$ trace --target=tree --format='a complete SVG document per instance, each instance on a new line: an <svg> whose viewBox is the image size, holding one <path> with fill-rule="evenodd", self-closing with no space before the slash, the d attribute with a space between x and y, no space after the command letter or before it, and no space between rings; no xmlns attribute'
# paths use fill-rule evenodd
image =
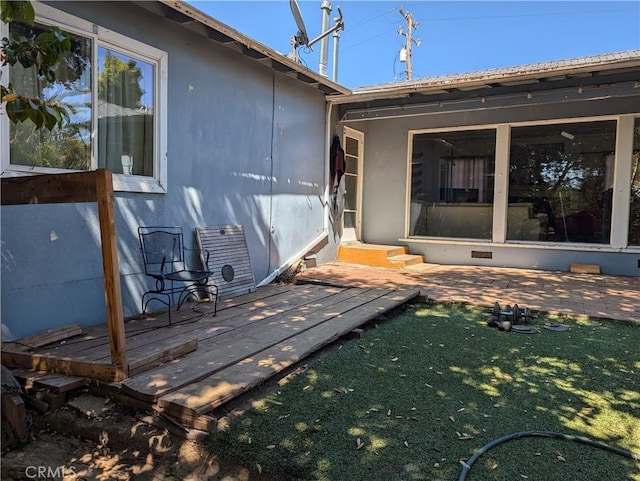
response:
<svg viewBox="0 0 640 481"><path fill-rule="evenodd" d="M127 108L135 109L141 107L141 99L144 92L140 86L140 82L142 75L142 71L136 64L135 60L124 61L115 55L107 54L104 60L104 65L98 79L98 98L112 104L115 104Z"/></svg>
<svg viewBox="0 0 640 481"><path fill-rule="evenodd" d="M3 66L20 64L25 68L36 67L38 76L50 83L56 82L55 67L72 50L71 35L56 28L51 28L26 37L13 34L8 38L2 38L2 46L0 50L0 60ZM19 123L29 120L34 123L37 129L44 127L51 131L57 124L61 128L64 122L69 122L69 116L66 105L56 102L47 102L40 98L31 96L18 92L15 87L9 82L5 84L5 80L0 78L0 100L5 106L8 118L15 123ZM29 0L1 0L0 5L0 19L7 24L13 21L20 22L27 25L34 25L35 19L35 12L33 6Z"/></svg>

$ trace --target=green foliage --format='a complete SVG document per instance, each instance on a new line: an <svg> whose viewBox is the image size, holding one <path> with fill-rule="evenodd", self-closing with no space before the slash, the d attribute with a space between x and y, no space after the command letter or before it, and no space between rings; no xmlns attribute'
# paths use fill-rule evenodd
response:
<svg viewBox="0 0 640 481"><path fill-rule="evenodd" d="M2 0L0 3L0 18L3 23L8 23L14 20L21 21L30 24L34 24L35 14L34 8L29 0Z"/></svg>
<svg viewBox="0 0 640 481"><path fill-rule="evenodd" d="M22 38L17 35L2 39L1 44L0 58L3 66L20 64L25 68L35 67L39 77L50 83L56 81L55 67L64 56L71 51L71 34L52 28L30 37ZM10 82L8 85L0 85L0 98L2 103L6 103L6 111L9 118L14 124L30 120L35 125L36 129L45 128L51 131L55 126L62 127L64 122L70 120L65 106L58 103L48 103L39 98L35 98L18 93ZM32 4L28 1L3 1L1 2L2 12L2 22L7 23L15 21L33 25L35 16Z"/></svg>
<svg viewBox="0 0 640 481"><path fill-rule="evenodd" d="M141 99L144 92L140 86L140 82L142 75L142 70L136 66L136 62L133 59L126 62L114 55L107 55L104 61L104 65L98 79L98 98L112 104L120 105L122 107L135 109L141 106Z"/></svg>
<svg viewBox="0 0 640 481"><path fill-rule="evenodd" d="M33 123L23 122L15 125L12 131L10 146L12 163L16 165L33 166L62 169L79 170L87 170L91 169L90 162L91 148L90 143L81 141L87 125L74 123L67 123L63 133L59 130L38 129Z"/></svg>

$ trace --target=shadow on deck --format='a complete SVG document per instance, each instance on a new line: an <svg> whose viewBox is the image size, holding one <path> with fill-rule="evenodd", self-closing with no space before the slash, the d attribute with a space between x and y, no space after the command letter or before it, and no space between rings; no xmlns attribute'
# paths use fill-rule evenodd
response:
<svg viewBox="0 0 640 481"><path fill-rule="evenodd" d="M217 315L213 316L213 307L210 303L187 304L180 311L172 313L173 326L169 328L166 311L157 312L125 323L126 348L130 377L121 382L103 382L91 380L94 390L136 410L160 413L177 421L183 426L208 431L214 431L218 422L209 414L215 409L367 322L419 295L418 288L370 287L341 287L313 284L273 284L259 289L255 292L219 302ZM50 356L98 365L108 362L110 354L109 337L106 324L82 329L82 334L29 350L29 355ZM71 385L77 387L85 379L21 369L13 372L15 376L33 384L56 385L60 391ZM2 350L11 350L11 345L5 345Z"/></svg>

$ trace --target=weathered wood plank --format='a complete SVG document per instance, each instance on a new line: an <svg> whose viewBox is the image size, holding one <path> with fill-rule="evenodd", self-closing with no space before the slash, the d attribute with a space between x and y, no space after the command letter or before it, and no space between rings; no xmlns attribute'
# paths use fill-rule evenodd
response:
<svg viewBox="0 0 640 481"><path fill-rule="evenodd" d="M283 323L288 320L299 318L301 314L323 307L335 316L336 302L349 302L355 306L363 301L354 300L354 293L334 288L322 288L307 296L300 295L285 309L278 310L271 306L259 306L252 316L245 314L232 320L236 328L212 339L201 342L199 350L183 359L168 363L126 380L122 384L123 391L151 403L161 395L207 376L213 372L249 355L281 340L283 333ZM315 313L313 318L321 322ZM285 326L284 330L291 329L291 326Z"/></svg>
<svg viewBox="0 0 640 481"><path fill-rule="evenodd" d="M352 330L385 312L419 295L419 289L409 289L402 291L390 292L355 309L317 325L301 333L232 365L196 383L192 383L160 398L157 403L165 412L186 416L189 412L194 416L207 413L231 399L257 385Z"/></svg>
<svg viewBox="0 0 640 481"><path fill-rule="evenodd" d="M27 414L24 401L18 393L4 392L4 388L1 395L2 421L3 429L5 426L5 420L7 421L10 428L20 442L26 442L29 438L29 429L27 423Z"/></svg>
<svg viewBox="0 0 640 481"><path fill-rule="evenodd" d="M598 274L602 273L599 265L592 264L578 263L570 263L570 273Z"/></svg>
<svg viewBox="0 0 640 481"><path fill-rule="evenodd" d="M144 320L127 322L130 334L126 339L128 352L133 352L139 347L147 344L151 345L169 339L174 339L177 333L183 339L196 337L200 342L251 322L255 322L261 318L255 318L251 314L264 311L267 305L271 309L277 309L283 312L294 308L308 300L310 295L317 296L324 296L329 295L325 289L314 285L313 289L294 289L290 287L278 291L273 295L266 297L260 297L253 302L239 305L222 310L217 316L204 316L197 321L181 324L184 319L174 321L172 328L168 328L166 324L148 323ZM77 346L57 346L43 353L60 357L69 357L88 362L106 362L109 352L109 347L104 338L85 342L82 349ZM135 334L136 330L140 331L139 335Z"/></svg>
<svg viewBox="0 0 640 481"><path fill-rule="evenodd" d="M87 363L69 359L44 356L33 354L10 352L3 351L1 358L4 365L11 368L19 368L32 369L38 371L44 371L73 376L80 376L87 377L98 380L109 381L119 380L119 374L115 366L108 364Z"/></svg>
<svg viewBox="0 0 640 481"><path fill-rule="evenodd" d="M20 339L14 342L9 342L3 345L2 349L17 352L25 352L34 349L75 336L82 335L82 327L78 324L74 324L67 326L50 330Z"/></svg>
<svg viewBox="0 0 640 481"><path fill-rule="evenodd" d="M145 349L145 356L131 359L134 356L130 356L129 367L129 375L132 376L145 371L161 363L168 362L192 352L196 351L198 347L198 343L197 339L191 339L187 341L175 343L173 346L167 347L157 346L157 352L148 353Z"/></svg>
<svg viewBox="0 0 640 481"><path fill-rule="evenodd" d="M197 309L203 312L203 317L215 322L225 318L225 310L232 309L261 300L270 299L280 295L285 295L291 291L292 287L283 285L271 284L260 288L252 293L232 299L220 301L218 305L218 315L213 318L213 308L206 303L197 305ZM99 326L84 327L85 339L71 344L53 347L49 350L39 349L37 354L63 357L82 356L82 351L109 343L106 323ZM150 331L157 329L167 328L169 320L165 308L159 311L148 313L146 318L131 320L125 323L125 329L127 340L138 331ZM172 312L174 326L188 320L193 317L194 313L190 308L191 304L187 303L181 310Z"/></svg>
<svg viewBox="0 0 640 481"><path fill-rule="evenodd" d="M86 385L88 380L84 377L72 376L68 376L40 371L36 371L25 369L13 369L13 375L23 383L26 390L38 387L46 388L58 393L62 393L77 389Z"/></svg>

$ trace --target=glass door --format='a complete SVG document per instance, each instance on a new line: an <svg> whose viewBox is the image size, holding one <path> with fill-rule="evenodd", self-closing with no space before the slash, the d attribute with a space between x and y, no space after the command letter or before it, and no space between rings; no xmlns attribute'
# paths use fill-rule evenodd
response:
<svg viewBox="0 0 640 481"><path fill-rule="evenodd" d="M345 127L344 131L345 171L345 189L343 219L343 231L342 242L359 241L361 237L361 218L362 196L362 178L361 178L363 159L364 133Z"/></svg>

